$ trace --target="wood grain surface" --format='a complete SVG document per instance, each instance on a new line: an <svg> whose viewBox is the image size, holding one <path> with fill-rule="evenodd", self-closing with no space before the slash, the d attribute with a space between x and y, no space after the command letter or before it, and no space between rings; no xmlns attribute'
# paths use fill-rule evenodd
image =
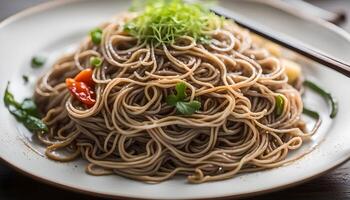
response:
<svg viewBox="0 0 350 200"><path fill-rule="evenodd" d="M349 161L336 169L326 174L307 183L288 189L249 199L262 200L290 200L294 199L303 200L337 200L350 199L350 163ZM41 199L58 200L66 199L73 200L100 200L101 198L92 197L62 190L33 180L18 173L4 165L0 163L0 199L3 200ZM1 20L27 7L43 2L48 0L0 0L0 20ZM332 11L342 11L347 12L350 18L350 0L309 0L310 2ZM350 31L350 23L348 21L343 25L346 30Z"/></svg>

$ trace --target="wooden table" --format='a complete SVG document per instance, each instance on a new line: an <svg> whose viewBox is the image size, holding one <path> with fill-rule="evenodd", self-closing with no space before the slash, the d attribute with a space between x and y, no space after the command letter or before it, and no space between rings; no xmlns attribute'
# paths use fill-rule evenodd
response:
<svg viewBox="0 0 350 200"><path fill-rule="evenodd" d="M309 200L313 200L330 199L335 200L350 199L350 162L348 162L327 174L320 177L310 182L300 185L296 187L258 197L251 199L262 200L286 200L290 199ZM9 168L1 164L0 165L0 200L7 200L34 199L41 199L45 198L51 200L59 200L66 199L73 200L77 199L82 200L92 200L90 199L100 200L100 198L96 198L75 193L66 191L37 182L16 172ZM47 0L0 0L0 20L26 7L42 2ZM308 0L320 6L333 11L347 11L350 18L350 0ZM345 23L344 28L350 32L350 23Z"/></svg>

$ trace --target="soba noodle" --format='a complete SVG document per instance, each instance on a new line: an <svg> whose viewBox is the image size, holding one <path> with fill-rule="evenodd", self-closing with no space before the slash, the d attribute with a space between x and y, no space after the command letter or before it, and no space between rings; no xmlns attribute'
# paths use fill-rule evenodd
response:
<svg viewBox="0 0 350 200"><path fill-rule="evenodd" d="M39 79L35 91L35 100L41 111L46 116L42 119L49 128L48 134L40 134L39 138L47 147L46 155L51 159L61 161L69 161L81 157L89 162L86 168L87 173L94 175L116 174L145 182L159 182L169 179L178 174L185 175L190 183L200 183L231 178L239 173L278 167L293 160L287 157L290 152L300 147L311 134L306 132L301 117L303 106L300 92L290 85L283 66L278 59L270 55L268 51L253 43L249 32L226 20L221 28L207 33L212 38L209 44L201 44L191 37L183 35L170 45L157 45L140 41L123 30L124 23L131 18L131 14L124 14L101 26L103 32L101 44L97 46L87 37L77 51L58 60L49 71ZM81 71L89 66L89 60L93 55L103 58L102 66L93 70L93 79L96 84L96 103L89 109L71 96L65 85L65 79L73 77ZM203 105L200 110L190 116L178 114L174 107L167 105L165 98L174 91L175 85L181 81L187 85L188 101L197 100ZM275 115L276 99L279 94L285 100L282 115Z"/></svg>

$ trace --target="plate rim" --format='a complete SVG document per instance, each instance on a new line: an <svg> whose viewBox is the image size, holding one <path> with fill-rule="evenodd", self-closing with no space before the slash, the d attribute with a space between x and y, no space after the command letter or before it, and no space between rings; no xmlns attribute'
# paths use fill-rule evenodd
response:
<svg viewBox="0 0 350 200"><path fill-rule="evenodd" d="M23 168L21 168L10 162L0 156L0 162L19 173L36 181L64 190L91 196L113 199L140 200L149 198L129 197L93 191L89 191L85 189L74 186L71 186L56 182L42 176L33 174ZM336 33L341 36L349 42L350 42L350 34L343 29L329 22L306 14L297 9L289 10L287 3L279 0L247 0L250 1L265 4L301 18L317 24ZM216 200L239 199L261 195L279 191L299 185L308 182L325 174L326 174L342 165L350 159L350 154L340 159L339 163L322 172L292 183L279 186L272 188L259 191L242 194L216 197L202 198L197 198L201 200ZM85 0L53 0L51 1L45 2L23 9L12 15L0 21L0 30L10 24L15 22L20 19L46 10L53 9L60 6L76 2L82 2Z"/></svg>

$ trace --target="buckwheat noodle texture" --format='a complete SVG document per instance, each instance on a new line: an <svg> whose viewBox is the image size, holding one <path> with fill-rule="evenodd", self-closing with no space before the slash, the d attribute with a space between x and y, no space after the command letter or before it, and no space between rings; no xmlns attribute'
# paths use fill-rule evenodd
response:
<svg viewBox="0 0 350 200"><path fill-rule="evenodd" d="M49 128L48 134L39 134L39 139L47 146L46 155L51 159L59 161L69 161L81 157L89 163L86 168L87 173L94 175L116 174L145 182L160 182L171 178L177 174L185 175L190 183L200 183L231 178L239 173L278 167L298 158L286 158L290 152L301 147L302 143L315 131L305 132L305 125L301 120L303 105L300 92L287 83L287 76L279 60L252 42L249 32L226 20L221 28L205 33L212 38L208 44L196 42L194 38L184 35L169 45L142 42L124 31L123 26L132 15L124 14L101 26L103 32L101 44L97 46L93 44L90 38L86 38L74 54L64 56L56 62L50 70L37 81L34 98L44 116L43 121ZM93 55L103 58L102 66L93 70L93 79L95 83L96 101L93 107L88 108L72 97L65 84L65 79L73 77L89 65L89 60ZM197 100L202 105L199 111L191 115L182 115L166 103L165 98L174 92L175 85L180 82L186 83L188 101ZM282 114L275 115L276 99L278 95L282 96L284 101Z"/></svg>

